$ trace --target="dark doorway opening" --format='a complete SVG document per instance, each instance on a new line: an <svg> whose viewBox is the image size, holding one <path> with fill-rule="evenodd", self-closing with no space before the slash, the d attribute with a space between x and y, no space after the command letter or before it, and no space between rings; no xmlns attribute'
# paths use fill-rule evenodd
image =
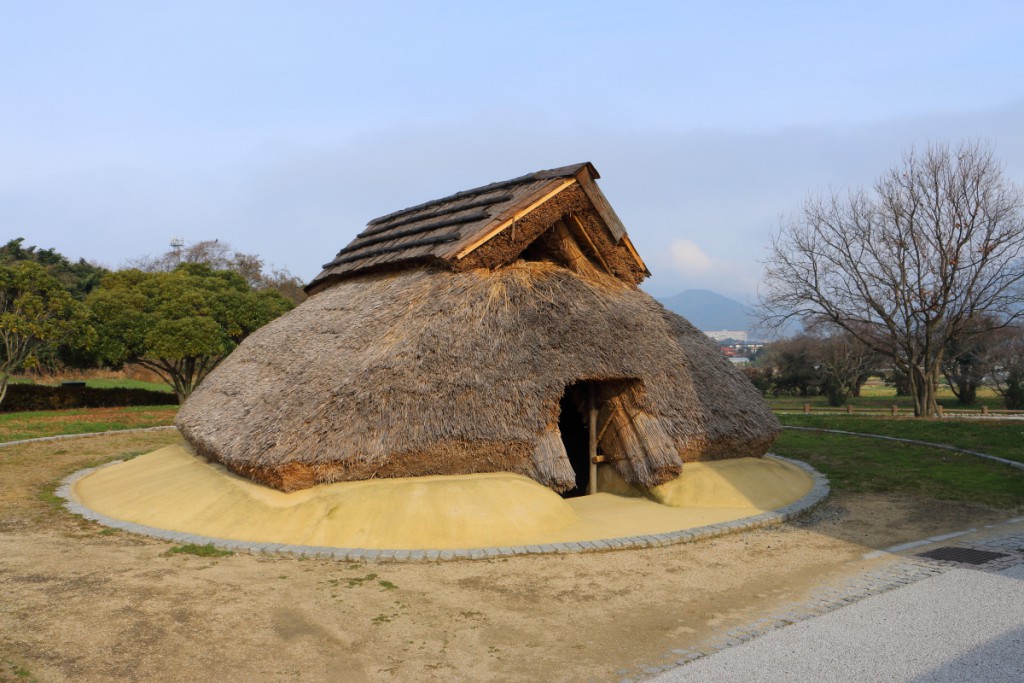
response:
<svg viewBox="0 0 1024 683"><path fill-rule="evenodd" d="M560 494L565 498L569 498L586 495L590 478L589 427L588 419L590 382L578 382L567 387L560 401L559 430L571 466L575 473L575 487Z"/></svg>

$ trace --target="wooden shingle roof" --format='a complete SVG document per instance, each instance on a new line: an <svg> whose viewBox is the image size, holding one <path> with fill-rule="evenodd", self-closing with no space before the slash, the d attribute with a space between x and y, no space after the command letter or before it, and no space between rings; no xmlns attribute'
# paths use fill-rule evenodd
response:
<svg viewBox="0 0 1024 683"><path fill-rule="evenodd" d="M408 267L427 263L459 270L460 262L480 266L480 255L475 259L466 258L506 230L514 231L517 224L540 207L557 199L569 214L589 214L591 229L605 233L594 242L608 249L624 250L631 274L626 279L638 281L649 273L630 242L621 222L595 182L600 175L591 163L584 163L541 171L463 191L376 218L331 260L323 266L324 270L307 286L308 293L314 293L339 280L368 271ZM527 245L511 244L500 253L499 259L517 253ZM544 215L553 213L550 206ZM582 231L584 225L577 219Z"/></svg>

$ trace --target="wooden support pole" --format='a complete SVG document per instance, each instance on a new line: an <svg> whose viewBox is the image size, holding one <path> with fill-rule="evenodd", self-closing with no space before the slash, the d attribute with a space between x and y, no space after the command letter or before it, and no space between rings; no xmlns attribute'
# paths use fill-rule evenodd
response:
<svg viewBox="0 0 1024 683"><path fill-rule="evenodd" d="M589 451L589 478L587 490L587 495L597 493L597 412L595 403L594 388L592 383L588 387L588 429Z"/></svg>
<svg viewBox="0 0 1024 683"><path fill-rule="evenodd" d="M597 258L601 265L607 273L614 275L612 270L607 263L600 252L597 248L587 232L583 224L577 216L572 216L572 219L580 232L591 251Z"/></svg>

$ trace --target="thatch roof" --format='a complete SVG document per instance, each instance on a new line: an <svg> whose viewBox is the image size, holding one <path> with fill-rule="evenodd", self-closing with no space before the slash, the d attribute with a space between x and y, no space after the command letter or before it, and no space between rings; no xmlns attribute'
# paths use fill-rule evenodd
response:
<svg viewBox="0 0 1024 683"><path fill-rule="evenodd" d="M286 491L318 483L371 478L501 471L519 472L559 491L574 487L575 477L559 432L560 402L568 387L582 381L596 383L601 451L628 482L651 488L678 475L684 461L762 455L778 432L778 424L754 388L703 334L635 286L646 270L622 234L618 239L577 178L564 168L550 178L533 173L498 191L568 178L574 181L491 235L483 222L459 244L480 243L462 255L417 257L424 244L382 255L397 259L385 267L349 260L330 265L310 287L315 296L252 335L206 379L179 411L178 426L197 451L246 476ZM402 219L440 212L435 202L379 219L392 228ZM439 201L444 206L478 196L469 194ZM596 177L588 164L575 170Z"/></svg>
<svg viewBox="0 0 1024 683"><path fill-rule="evenodd" d="M451 274L421 269L349 279L317 295L248 338L195 392L179 413L178 426L200 452L226 464L231 469L280 488L300 488L320 482L390 476L509 471L525 474L557 489L570 488L575 480L557 433L559 402L566 386L581 380L623 380L631 406L662 435L660 450L615 463L629 481L652 487L678 473L681 461L762 454L776 435L776 422L756 391L705 335L637 289L605 275L596 283L550 263L522 263L495 271L483 269Z"/></svg>

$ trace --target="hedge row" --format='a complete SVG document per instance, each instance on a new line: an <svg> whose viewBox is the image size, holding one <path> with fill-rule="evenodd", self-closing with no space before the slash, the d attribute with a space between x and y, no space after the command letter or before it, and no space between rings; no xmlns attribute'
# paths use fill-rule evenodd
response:
<svg viewBox="0 0 1024 683"><path fill-rule="evenodd" d="M83 386L54 386L23 384L12 384L8 386L6 395L0 404L0 412L38 411L81 408L169 405L178 403L175 395L165 392L132 388L95 388Z"/></svg>

